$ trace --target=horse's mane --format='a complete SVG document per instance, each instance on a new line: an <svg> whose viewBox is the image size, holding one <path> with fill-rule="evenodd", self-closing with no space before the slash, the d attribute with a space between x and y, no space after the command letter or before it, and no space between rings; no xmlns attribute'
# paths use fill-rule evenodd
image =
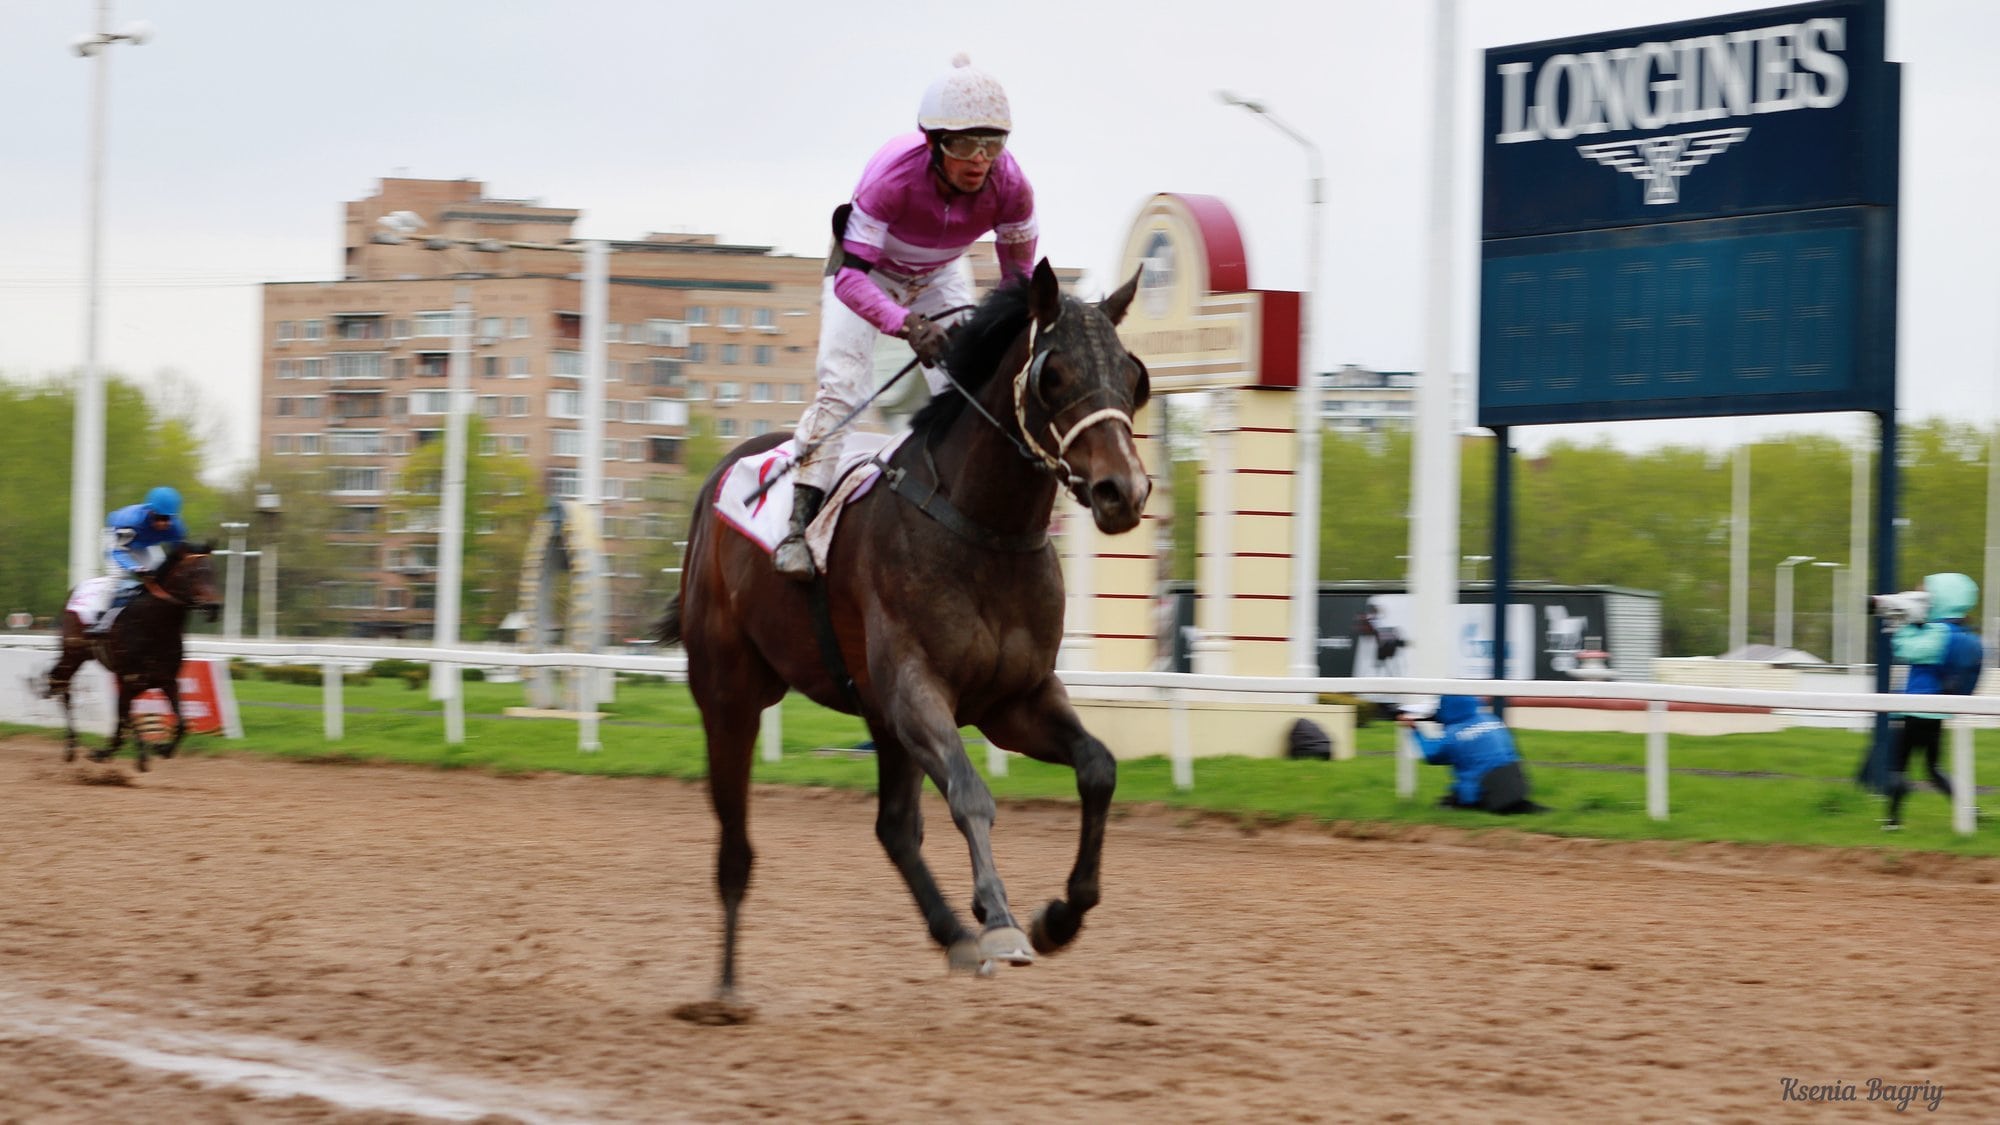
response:
<svg viewBox="0 0 2000 1125"><path fill-rule="evenodd" d="M1027 277L1017 277L1001 283L981 302L969 319L954 329L944 362L955 380L968 393L977 394L992 377L1009 347L1030 318L1031 283ZM954 387L937 396L914 416L909 426L914 434L925 435L944 430L964 411L966 398Z"/></svg>

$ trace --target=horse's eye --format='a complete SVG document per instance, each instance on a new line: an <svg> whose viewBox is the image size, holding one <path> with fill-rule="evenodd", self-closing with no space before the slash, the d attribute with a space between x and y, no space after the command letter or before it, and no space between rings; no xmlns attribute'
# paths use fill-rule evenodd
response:
<svg viewBox="0 0 2000 1125"><path fill-rule="evenodd" d="M1061 400L1061 390L1065 378L1061 362L1052 351L1045 354L1034 382L1035 392L1045 406L1051 406Z"/></svg>

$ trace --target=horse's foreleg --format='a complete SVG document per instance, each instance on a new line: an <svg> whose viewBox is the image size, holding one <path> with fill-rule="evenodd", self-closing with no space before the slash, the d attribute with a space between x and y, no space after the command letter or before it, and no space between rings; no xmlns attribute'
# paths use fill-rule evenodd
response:
<svg viewBox="0 0 2000 1125"><path fill-rule="evenodd" d="M165 680L161 690L169 703L169 712L174 724L172 736L166 745L158 749L157 754L161 759L170 759L174 757L185 733L186 726L181 711L181 702L178 673Z"/></svg>
<svg viewBox="0 0 2000 1125"><path fill-rule="evenodd" d="M114 758L121 748L125 732L130 723L130 709L138 690L122 676L118 678L118 689L114 715L114 728L104 748L89 755L92 761L101 762ZM144 742L135 738L139 754L138 769L147 770Z"/></svg>
<svg viewBox="0 0 2000 1125"><path fill-rule="evenodd" d="M967 841L973 873L973 914L985 926L977 945L982 962L1033 963L1028 936L1019 929L1010 911L1006 892L992 855L990 834L997 810L990 791L973 767L950 716L950 709L934 694L919 687L905 692L884 693L897 701L885 723L946 798L954 823Z"/></svg>
<svg viewBox="0 0 2000 1125"><path fill-rule="evenodd" d="M1039 697L1006 709L1006 717L980 728L994 744L1040 760L1071 765L1076 773L1082 818L1077 856L1067 883L1065 899L1053 899L1036 914L1030 930L1035 950L1049 954L1069 944L1081 929L1085 914L1100 901L1101 858L1109 807L1116 786L1116 761L1103 743L1084 730L1059 683L1051 679Z"/></svg>
<svg viewBox="0 0 2000 1125"><path fill-rule="evenodd" d="M875 835L909 887L921 910L931 937L948 952L952 968L975 971L984 959L977 955L977 940L946 900L921 853L923 835L921 801L923 776L906 749L891 733L871 723L877 757L879 801Z"/></svg>

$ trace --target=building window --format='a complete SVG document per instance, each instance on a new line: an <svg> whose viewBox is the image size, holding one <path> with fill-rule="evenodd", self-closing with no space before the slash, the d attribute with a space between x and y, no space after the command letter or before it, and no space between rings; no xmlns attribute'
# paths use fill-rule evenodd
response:
<svg viewBox="0 0 2000 1125"><path fill-rule="evenodd" d="M659 347L680 347L686 344L685 325L680 322L658 318L647 321L646 342Z"/></svg>
<svg viewBox="0 0 2000 1125"><path fill-rule="evenodd" d="M450 310L417 311L413 319L413 335L420 337L431 337L450 336L454 334L454 313Z"/></svg>
<svg viewBox="0 0 2000 1125"><path fill-rule="evenodd" d="M318 379L322 378L324 367L323 358L313 357L300 360L300 374L303 379Z"/></svg>
<svg viewBox="0 0 2000 1125"><path fill-rule="evenodd" d="M500 372L501 357L489 355L482 357L482 375L486 378L495 378L499 376Z"/></svg>
<svg viewBox="0 0 2000 1125"><path fill-rule="evenodd" d="M557 376L580 377L583 373L581 352L569 350L556 350L551 353L552 364L550 373Z"/></svg>
<svg viewBox="0 0 2000 1125"><path fill-rule="evenodd" d="M501 415L501 395L480 395L477 403L478 413L481 418L495 418Z"/></svg>
<svg viewBox="0 0 2000 1125"><path fill-rule="evenodd" d="M378 493L382 492L383 472L380 467L360 467L340 466L330 470L330 491L338 493Z"/></svg>
<svg viewBox="0 0 2000 1125"><path fill-rule="evenodd" d="M580 495L580 472L575 469L558 468L549 470L548 475L549 491L551 495L565 499L577 499Z"/></svg>
<svg viewBox="0 0 2000 1125"><path fill-rule="evenodd" d="M508 397L508 417L528 417L528 396L518 395Z"/></svg>
<svg viewBox="0 0 2000 1125"><path fill-rule="evenodd" d="M681 439L676 437L654 437L648 440L650 463L676 465L681 463Z"/></svg>
<svg viewBox="0 0 2000 1125"><path fill-rule="evenodd" d="M547 417L571 419L580 418L581 392L573 390L553 390L548 393Z"/></svg>
<svg viewBox="0 0 2000 1125"><path fill-rule="evenodd" d="M732 330L738 330L742 327L741 310L737 307L722 307L720 311L719 320L722 327Z"/></svg>
<svg viewBox="0 0 2000 1125"><path fill-rule="evenodd" d="M722 363L731 365L739 363L740 350L737 344L723 344L720 350Z"/></svg>
<svg viewBox="0 0 2000 1125"><path fill-rule="evenodd" d="M291 455L293 447L293 435L285 434L272 435L272 452L276 455Z"/></svg>
<svg viewBox="0 0 2000 1125"><path fill-rule="evenodd" d="M300 407L300 416L308 418L317 418L321 416L322 406L322 399L318 396L306 396L298 399Z"/></svg>
<svg viewBox="0 0 2000 1125"><path fill-rule="evenodd" d="M688 344L687 351L687 359L691 362L707 362L707 344L696 342Z"/></svg>
<svg viewBox="0 0 2000 1125"><path fill-rule="evenodd" d="M531 328L529 318L525 317L514 317L512 321L512 327L511 334L513 338L528 338L531 334Z"/></svg>
<svg viewBox="0 0 2000 1125"><path fill-rule="evenodd" d="M287 342L297 338L297 327L295 321L280 321L277 326L276 340L280 342Z"/></svg>
<svg viewBox="0 0 2000 1125"><path fill-rule="evenodd" d="M409 410L412 415L440 415L449 412L450 396L448 390L414 391L409 397Z"/></svg>
<svg viewBox="0 0 2000 1125"><path fill-rule="evenodd" d="M716 387L715 400L720 403L733 403L741 401L740 383L726 381L718 383Z"/></svg>
<svg viewBox="0 0 2000 1125"><path fill-rule="evenodd" d="M771 431L771 423L767 420L760 419L752 421L750 430L751 436L761 436L767 434Z"/></svg>
<svg viewBox="0 0 2000 1125"><path fill-rule="evenodd" d="M381 379L382 373L383 352L353 352L336 354L333 358L333 377L340 379Z"/></svg>
<svg viewBox="0 0 2000 1125"><path fill-rule="evenodd" d="M399 340L410 338L411 322L407 319L396 319L392 321L391 330L392 338Z"/></svg>
<svg viewBox="0 0 2000 1125"><path fill-rule="evenodd" d="M649 361L651 372L651 385L655 387L668 388L679 388L683 383L682 361L662 358L656 358Z"/></svg>
<svg viewBox="0 0 2000 1125"><path fill-rule="evenodd" d="M783 384L783 401L788 404L798 404L804 402L804 389L801 384L793 383Z"/></svg>
<svg viewBox="0 0 2000 1125"><path fill-rule="evenodd" d="M733 438L739 435L737 421L732 418L720 419L718 426L718 435L725 438Z"/></svg>
<svg viewBox="0 0 2000 1125"><path fill-rule="evenodd" d="M297 450L300 455L317 456L320 452L320 434L297 434Z"/></svg>
<svg viewBox="0 0 2000 1125"><path fill-rule="evenodd" d="M707 397L707 385L698 379L687 382L684 396L687 401L704 401Z"/></svg>
<svg viewBox="0 0 2000 1125"><path fill-rule="evenodd" d="M478 335L480 343L492 343L501 338L505 330L506 318L498 317L486 317L480 319L478 327Z"/></svg>
<svg viewBox="0 0 2000 1125"><path fill-rule="evenodd" d="M685 323L690 326L708 326L707 311L703 305L688 306Z"/></svg>
<svg viewBox="0 0 2000 1125"><path fill-rule="evenodd" d="M279 396L274 399L275 413L277 417L289 417L294 415L295 411L294 399L287 396Z"/></svg>
<svg viewBox="0 0 2000 1125"><path fill-rule="evenodd" d="M324 329L322 320L315 319L304 321L304 339L308 341L321 341L324 337Z"/></svg>
<svg viewBox="0 0 2000 1125"><path fill-rule="evenodd" d="M607 325L606 332L606 343L621 343L625 326L616 322L612 322Z"/></svg>
<svg viewBox="0 0 2000 1125"><path fill-rule="evenodd" d="M530 376L531 372L529 357L519 356L509 358L509 378L525 378Z"/></svg>
<svg viewBox="0 0 2000 1125"><path fill-rule="evenodd" d="M768 308L758 308L753 310L753 325L760 332L776 332L774 312Z"/></svg>
<svg viewBox="0 0 2000 1125"><path fill-rule="evenodd" d="M505 435L505 446L508 452L515 455L526 455L528 448L528 440L526 435ZM518 494L510 491L509 495Z"/></svg>
<svg viewBox="0 0 2000 1125"><path fill-rule="evenodd" d="M754 362L758 365L768 366L773 363L775 349L769 345L757 345L754 350Z"/></svg>
<svg viewBox="0 0 2000 1125"><path fill-rule="evenodd" d="M753 383L751 395L751 401L757 403L768 403L773 401L771 383Z"/></svg>
<svg viewBox="0 0 2000 1125"><path fill-rule="evenodd" d="M582 445L580 431L573 430L550 430L552 442L551 455L574 458L580 455Z"/></svg>

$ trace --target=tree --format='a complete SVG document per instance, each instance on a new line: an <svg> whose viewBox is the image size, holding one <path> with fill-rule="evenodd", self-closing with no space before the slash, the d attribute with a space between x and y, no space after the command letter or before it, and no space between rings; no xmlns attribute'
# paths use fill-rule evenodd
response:
<svg viewBox="0 0 2000 1125"><path fill-rule="evenodd" d="M485 431L482 419L468 418L460 614L467 635L486 639L518 602L522 557L531 529L545 505L535 469L525 456L502 452L482 441ZM436 514L441 503L444 440L430 441L409 455L401 475L401 485L386 506L390 513L421 526L440 526Z"/></svg>

